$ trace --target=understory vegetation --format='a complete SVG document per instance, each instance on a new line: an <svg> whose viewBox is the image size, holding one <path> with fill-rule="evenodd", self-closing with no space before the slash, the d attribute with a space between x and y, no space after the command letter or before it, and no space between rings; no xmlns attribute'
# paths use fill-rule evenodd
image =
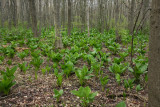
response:
<svg viewBox="0 0 160 107"><path fill-rule="evenodd" d="M131 62L131 43L132 37L127 30L122 30L118 33L121 37L121 43L116 42L115 30L114 29L100 33L95 29L90 30L90 37L88 37L87 32L81 32L75 29L72 32L70 36L67 35L67 31L61 31L62 35L62 40L64 47L63 49L56 49L54 45L55 39L55 35L54 28L47 29L43 29L40 37L33 37L32 31L20 27L10 30L3 28L0 29L0 99L0 105L7 104L7 106L13 105L24 106L32 106L37 105L54 107L59 106L73 107L80 106L86 107L90 106L115 107L125 107L126 105L134 107L134 105L143 106L143 107L148 105L147 100L147 88L148 74L147 76L148 68L148 35L141 32L134 38L133 59L133 65Z"/></svg>

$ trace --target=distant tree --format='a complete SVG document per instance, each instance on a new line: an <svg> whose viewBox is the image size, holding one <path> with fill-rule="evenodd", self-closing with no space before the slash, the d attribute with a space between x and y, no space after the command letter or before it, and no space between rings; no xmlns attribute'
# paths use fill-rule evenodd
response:
<svg viewBox="0 0 160 107"><path fill-rule="evenodd" d="M60 16L60 6L61 0L54 0L54 18L55 32L55 48L58 49L63 48L62 40L61 33L61 29Z"/></svg>
<svg viewBox="0 0 160 107"><path fill-rule="evenodd" d="M119 0L116 0L115 3L115 26L116 32L115 30L116 34L116 40L117 42L121 42L121 36L119 34L119 3L118 5L119 1L118 3Z"/></svg>
<svg viewBox="0 0 160 107"><path fill-rule="evenodd" d="M38 37L38 33L37 24L37 20L36 11L35 0L29 0L30 12L31 17L32 21L32 30L34 34L35 37ZM28 14L29 14L29 13L28 12Z"/></svg>
<svg viewBox="0 0 160 107"><path fill-rule="evenodd" d="M133 34L134 20L134 12L135 4L135 0L132 0L131 2L131 6L129 12L129 22L128 26L129 28L130 34Z"/></svg>
<svg viewBox="0 0 160 107"><path fill-rule="evenodd" d="M88 33L88 38L90 35L90 0L88 0L87 5L87 21Z"/></svg>
<svg viewBox="0 0 160 107"><path fill-rule="evenodd" d="M68 0L68 35L71 35L71 19L72 13L71 8L72 4L71 0Z"/></svg>
<svg viewBox="0 0 160 107"><path fill-rule="evenodd" d="M4 10L5 4L5 0L1 0L0 5L1 17L1 27L4 27Z"/></svg>

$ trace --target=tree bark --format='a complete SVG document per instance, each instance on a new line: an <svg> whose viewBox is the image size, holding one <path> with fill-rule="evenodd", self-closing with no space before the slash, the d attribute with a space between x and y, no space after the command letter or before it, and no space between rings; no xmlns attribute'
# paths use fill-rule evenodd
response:
<svg viewBox="0 0 160 107"><path fill-rule="evenodd" d="M71 35L71 14L72 16L71 11L72 13L71 8L71 0L68 0L68 35Z"/></svg>
<svg viewBox="0 0 160 107"><path fill-rule="evenodd" d="M60 49L63 48L62 40L61 33L61 29L60 16L60 4L61 0L54 0L54 14L55 12L54 16L55 30L55 47L56 49Z"/></svg>
<svg viewBox="0 0 160 107"><path fill-rule="evenodd" d="M116 0L115 3L116 7L115 8L115 24L116 28L115 26L116 32L115 30L116 34L116 42L120 43L121 41L121 36L119 34L119 9L118 0Z"/></svg>
<svg viewBox="0 0 160 107"><path fill-rule="evenodd" d="M34 34L35 37L38 37L38 33L37 24L37 18L36 13L35 0L29 0L30 11L32 22L32 30Z"/></svg>
<svg viewBox="0 0 160 107"><path fill-rule="evenodd" d="M90 1L88 0L87 5L87 21L88 33L88 38L90 35L90 16L89 11L90 13L89 9L90 11Z"/></svg>
<svg viewBox="0 0 160 107"><path fill-rule="evenodd" d="M131 7L129 13L129 24L128 25L130 34L133 34L133 30L134 22L134 12L135 4L135 0L132 0L131 3Z"/></svg>
<svg viewBox="0 0 160 107"><path fill-rule="evenodd" d="M1 0L1 7L0 5L1 11L0 9L1 13L1 27L4 27L4 12L5 0Z"/></svg>
<svg viewBox="0 0 160 107"><path fill-rule="evenodd" d="M150 22L151 26L150 25L151 30L149 42L149 83L148 85L149 89L148 93L149 91L149 107L159 107L160 105L160 0L152 0L152 5L151 18Z"/></svg>

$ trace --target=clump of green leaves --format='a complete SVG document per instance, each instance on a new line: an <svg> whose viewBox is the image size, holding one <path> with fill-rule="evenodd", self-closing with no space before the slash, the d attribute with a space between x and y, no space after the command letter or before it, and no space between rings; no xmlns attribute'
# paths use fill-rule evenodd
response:
<svg viewBox="0 0 160 107"><path fill-rule="evenodd" d="M14 57L16 52L15 51L15 50L11 48L7 48L6 53L7 51L7 55L9 58L13 58Z"/></svg>
<svg viewBox="0 0 160 107"><path fill-rule="evenodd" d="M34 66L36 70L39 70L40 67L43 62L43 60L39 57L37 58L33 58L31 62L30 63Z"/></svg>
<svg viewBox="0 0 160 107"><path fill-rule="evenodd" d="M31 52L31 56L35 58L38 58L40 55L41 51L40 50L36 50L36 51Z"/></svg>
<svg viewBox="0 0 160 107"><path fill-rule="evenodd" d="M119 54L122 60L126 60L125 59L129 54L125 52L123 52L119 53Z"/></svg>
<svg viewBox="0 0 160 107"><path fill-rule="evenodd" d="M136 86L136 90L137 92L142 90L143 88L142 89L140 84Z"/></svg>
<svg viewBox="0 0 160 107"><path fill-rule="evenodd" d="M50 52L52 53L48 54L49 59L50 57L52 61L57 63L62 59L63 55L60 53L56 53L52 51Z"/></svg>
<svg viewBox="0 0 160 107"><path fill-rule="evenodd" d="M102 86L102 91L104 91L105 86L108 82L109 81L108 76L102 77L101 75L100 80L100 82Z"/></svg>
<svg viewBox="0 0 160 107"><path fill-rule="evenodd" d="M121 49L120 44L114 42L108 47L111 52L112 50L112 52L115 56L119 51Z"/></svg>
<svg viewBox="0 0 160 107"><path fill-rule="evenodd" d="M115 57L113 60L114 63L119 64L124 60L121 58Z"/></svg>
<svg viewBox="0 0 160 107"><path fill-rule="evenodd" d="M87 61L90 66L92 62L95 62L95 58L90 54L87 54L83 56L84 60L88 60Z"/></svg>
<svg viewBox="0 0 160 107"><path fill-rule="evenodd" d="M10 58L7 62L8 65L11 65L12 64L12 60Z"/></svg>
<svg viewBox="0 0 160 107"><path fill-rule="evenodd" d="M35 77L37 80L37 71L38 71L40 67L43 62L43 60L39 57L35 58L32 58L32 61L29 63L32 64L35 68Z"/></svg>
<svg viewBox="0 0 160 107"><path fill-rule="evenodd" d="M24 58L25 57L28 55L26 52L19 52L21 53L17 53L18 56L22 61Z"/></svg>
<svg viewBox="0 0 160 107"><path fill-rule="evenodd" d="M123 101L121 102L120 102L115 106L118 107L126 107L126 103Z"/></svg>
<svg viewBox="0 0 160 107"><path fill-rule="evenodd" d="M14 67L10 69L7 67L6 71L1 71L0 82L0 93L3 93L4 95L8 95L11 87L15 85L16 83L14 80L15 77L14 74L17 69L17 66Z"/></svg>
<svg viewBox="0 0 160 107"><path fill-rule="evenodd" d="M51 67L47 66L44 68L43 67L41 72L44 74L42 75L45 75L45 73L50 71L51 69Z"/></svg>
<svg viewBox="0 0 160 107"><path fill-rule="evenodd" d="M59 90L59 91L55 89L54 90L54 99L55 97L58 103L60 100L61 95L62 97L63 91L64 90Z"/></svg>
<svg viewBox="0 0 160 107"><path fill-rule="evenodd" d="M91 68L94 72L95 76L98 77L101 71L101 68L103 64L103 62L99 62L99 63L95 61L93 63L92 61Z"/></svg>
<svg viewBox="0 0 160 107"><path fill-rule="evenodd" d="M84 65L83 68L76 71L75 70L76 75L79 80L80 84L83 85L87 82L85 81L91 78L92 77L94 76L90 74L93 72L91 71L89 71L87 67L87 66Z"/></svg>
<svg viewBox="0 0 160 107"><path fill-rule="evenodd" d="M4 56L0 56L0 64L2 64L4 60Z"/></svg>
<svg viewBox="0 0 160 107"><path fill-rule="evenodd" d="M128 68L128 64L127 63L125 64L119 64L113 63L112 66L109 67L109 70L113 73L117 74L117 73L121 75L124 74L124 73L127 69Z"/></svg>
<svg viewBox="0 0 160 107"><path fill-rule="evenodd" d="M97 92L93 93L92 93L90 88L88 87L80 87L78 91L75 90L71 91L71 93L79 97L82 103L82 106L84 107L88 107L89 103L93 102L93 101L95 97L96 95L97 97Z"/></svg>
<svg viewBox="0 0 160 107"><path fill-rule="evenodd" d="M58 70L56 69L54 69L54 75L56 76L57 80L57 84L60 88L61 87L63 79L63 71L62 73L58 73Z"/></svg>
<svg viewBox="0 0 160 107"><path fill-rule="evenodd" d="M133 84L135 80L136 79L130 79L126 80L125 78L124 82L124 86L127 92L128 88L131 89L132 89L134 84Z"/></svg>
<svg viewBox="0 0 160 107"><path fill-rule="evenodd" d="M65 63L65 64L61 66L63 70L63 71L67 78L68 78L71 73L75 71L74 66L74 65L71 61L67 61L67 63Z"/></svg>
<svg viewBox="0 0 160 107"><path fill-rule="evenodd" d="M22 64L18 64L19 67L22 72L26 73L26 72L29 68L30 67L29 64L27 66L27 62L23 62Z"/></svg>
<svg viewBox="0 0 160 107"><path fill-rule="evenodd" d="M116 74L115 77L116 79L116 81L120 86L121 78L120 74Z"/></svg>
<svg viewBox="0 0 160 107"><path fill-rule="evenodd" d="M134 81L138 83L139 83L140 79L140 77L142 74L146 74L147 72L148 67L148 63L143 59L138 59L138 58L134 60L135 65L134 66L133 68L129 67L129 72L130 70L133 74L136 80Z"/></svg>

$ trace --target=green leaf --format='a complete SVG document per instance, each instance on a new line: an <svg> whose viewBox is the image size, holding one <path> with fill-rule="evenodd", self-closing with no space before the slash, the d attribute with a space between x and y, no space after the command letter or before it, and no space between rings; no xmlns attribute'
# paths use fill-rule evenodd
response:
<svg viewBox="0 0 160 107"><path fill-rule="evenodd" d="M126 107L126 105L124 101L123 101L119 103L115 106L118 107Z"/></svg>

